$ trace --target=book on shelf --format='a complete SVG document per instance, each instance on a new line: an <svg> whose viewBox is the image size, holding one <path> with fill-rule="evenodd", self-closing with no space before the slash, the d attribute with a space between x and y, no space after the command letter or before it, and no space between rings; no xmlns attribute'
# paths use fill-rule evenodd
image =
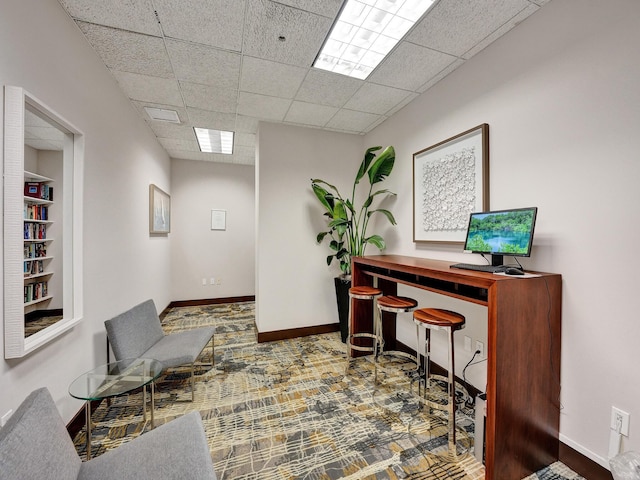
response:
<svg viewBox="0 0 640 480"><path fill-rule="evenodd" d="M42 240L46 239L46 225L42 224L37 224L25 222L24 227L24 240L42 239Z"/></svg>
<svg viewBox="0 0 640 480"><path fill-rule="evenodd" d="M25 204L23 212L25 220L40 220L44 221L48 220L48 207L43 205Z"/></svg>
<svg viewBox="0 0 640 480"><path fill-rule="evenodd" d="M28 303L45 297L48 295L48 281L38 282L29 284L24 286L24 303Z"/></svg>
<svg viewBox="0 0 640 480"><path fill-rule="evenodd" d="M41 182L24 182L24 196L46 200L53 201L53 187L50 187L47 183Z"/></svg>

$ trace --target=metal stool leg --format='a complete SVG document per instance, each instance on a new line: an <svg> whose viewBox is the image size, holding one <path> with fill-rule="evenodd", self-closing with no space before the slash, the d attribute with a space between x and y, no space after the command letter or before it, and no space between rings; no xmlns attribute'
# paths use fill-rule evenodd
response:
<svg viewBox="0 0 640 480"><path fill-rule="evenodd" d="M455 425L456 427L455 415L456 411L455 390L455 380L454 345L454 330L449 328L449 362L448 387L449 393L448 397L449 423L449 433L448 437L449 445L449 452L454 458L456 454L456 432Z"/></svg>

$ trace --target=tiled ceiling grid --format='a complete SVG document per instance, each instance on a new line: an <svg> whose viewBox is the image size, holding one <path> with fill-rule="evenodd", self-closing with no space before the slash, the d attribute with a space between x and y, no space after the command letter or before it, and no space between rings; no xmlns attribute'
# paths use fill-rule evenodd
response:
<svg viewBox="0 0 640 480"><path fill-rule="evenodd" d="M257 124L261 120L359 134L367 133L538 9L550 0L438 0L382 63L364 81L312 68L312 64L342 5L341 0L58 0L73 19L170 156L176 158L254 165ZM194 126L236 132L233 155L200 153L193 130ZM181 124L152 120L144 109L145 105L177 111Z"/></svg>

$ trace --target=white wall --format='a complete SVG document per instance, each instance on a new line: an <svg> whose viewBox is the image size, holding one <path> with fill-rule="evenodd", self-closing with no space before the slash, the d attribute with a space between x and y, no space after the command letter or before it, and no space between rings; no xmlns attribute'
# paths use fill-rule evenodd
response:
<svg viewBox="0 0 640 480"><path fill-rule="evenodd" d="M78 326L25 358L10 361L0 360L0 415L13 408L32 390L41 386L49 388L66 422L81 408L82 403L69 397L67 390L72 380L88 369L106 361L106 344L103 321L150 297L154 299L160 311L170 302L170 236L150 238L148 231L148 185L152 182L171 194L169 159L75 25L56 0L0 0L0 84L21 86L84 132L85 138L84 197L84 319ZM0 331L0 344L4 341L3 331Z"/></svg>
<svg viewBox="0 0 640 480"><path fill-rule="evenodd" d="M222 298L255 295L255 175L253 166L171 159L172 206L171 291L171 300L187 300L209 298ZM226 230L211 230L211 209L226 210ZM214 286L209 283L212 277L216 278ZM207 281L207 286L201 285L204 277Z"/></svg>
<svg viewBox="0 0 640 480"><path fill-rule="evenodd" d="M398 238L389 245L389 252L457 261L472 261L458 248L412 243L411 154L486 121L490 126L490 192L492 209L538 205L539 211L532 257L523 262L527 268L563 274L562 385L561 440L606 467L611 405L631 413L630 437L623 442L623 450L640 450L640 403L640 348L640 321L636 303L640 201L639 127L640 123L640 64L638 58L640 5L638 1L554 0L367 136L366 143L394 144L398 155L397 167L391 178L391 188L401 193L394 210L398 218ZM476 325L486 321L486 312L480 311L469 320ZM411 338L412 330L398 332L401 339Z"/></svg>
<svg viewBox="0 0 640 480"><path fill-rule="evenodd" d="M258 172L259 184L257 202L258 209L256 315L259 332L265 332L336 323L338 319L333 278L340 272L337 263L327 268L326 257L330 252L326 242L320 246L316 244L316 234L326 229L322 208L311 189L311 178L321 178L337 186L343 194L350 195L352 182L363 156L362 137L318 130L266 123L261 123L258 138L259 149Z"/></svg>

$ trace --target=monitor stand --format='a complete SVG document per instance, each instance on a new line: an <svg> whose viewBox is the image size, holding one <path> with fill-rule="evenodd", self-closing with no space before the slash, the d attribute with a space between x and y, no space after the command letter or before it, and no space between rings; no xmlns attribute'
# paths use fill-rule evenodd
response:
<svg viewBox="0 0 640 480"><path fill-rule="evenodd" d="M504 259L503 255L500 255L492 254L491 259L491 265L494 266L502 266L503 264Z"/></svg>

